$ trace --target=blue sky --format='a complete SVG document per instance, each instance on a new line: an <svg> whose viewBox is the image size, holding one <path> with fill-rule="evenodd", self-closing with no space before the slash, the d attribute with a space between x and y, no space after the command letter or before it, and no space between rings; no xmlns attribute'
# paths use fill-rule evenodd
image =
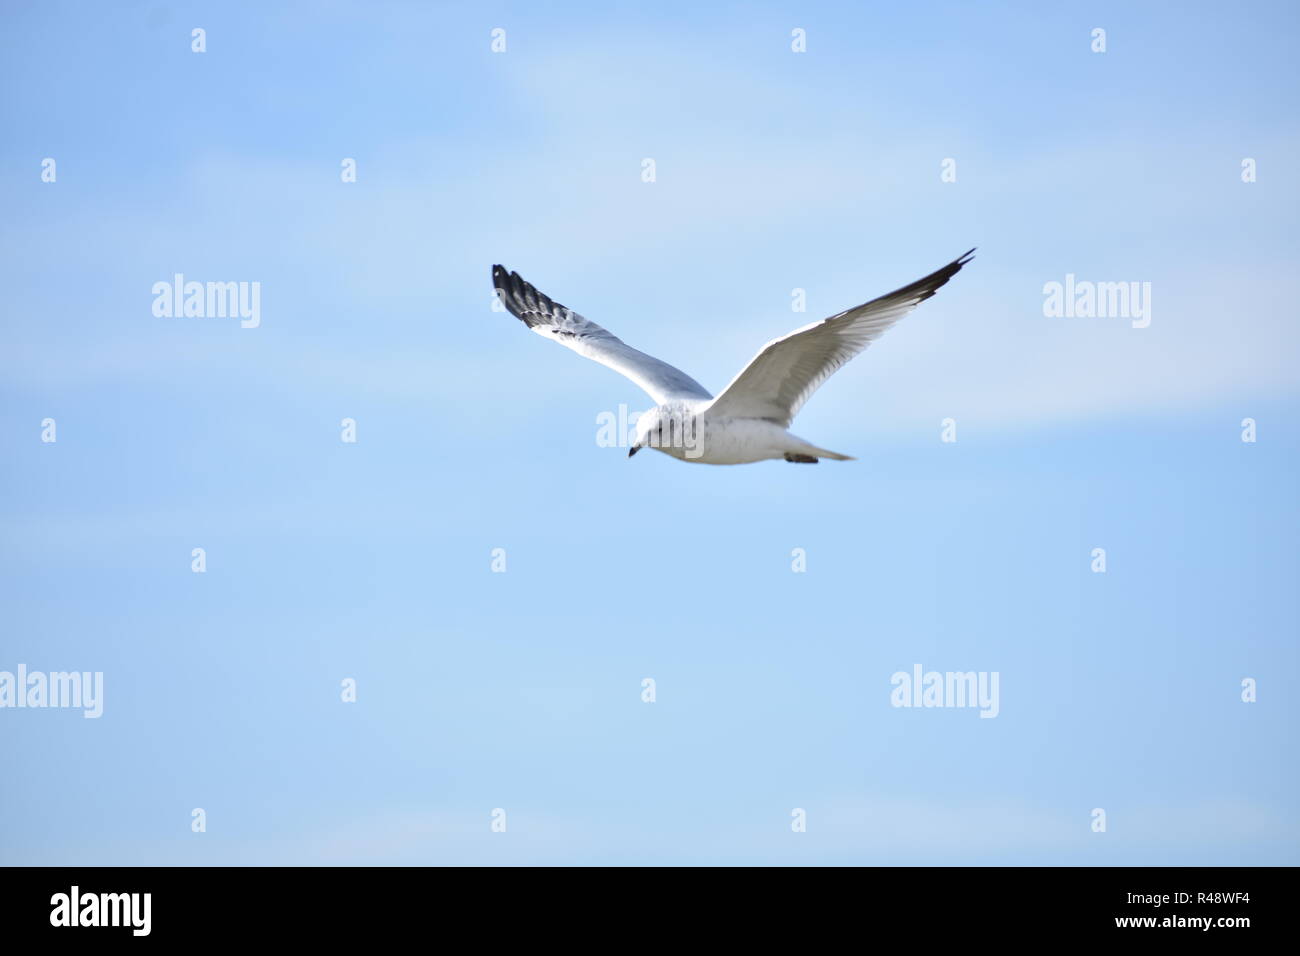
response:
<svg viewBox="0 0 1300 956"><path fill-rule="evenodd" d="M4 4L0 238L9 278L0 332L0 669L103 671L105 713L1 709L0 862L23 864L1294 864L1300 860L1296 758L1298 393L1295 7L1279 2L1239 17L1214 4L605 5ZM978 257L947 286L827 383L801 412L793 431L859 461L710 468L596 445L597 414L652 404L630 381L545 343L489 304L494 261L718 391L767 339L910 282L974 246ZM891 674L914 667L1000 674L1000 713L890 707ZM153 316L151 286L179 272L194 280L260 282L262 322ZM1043 316L1043 285L1065 278L1152 283L1152 322ZM940 442L942 419L957 421L957 443ZM205 29L207 52L191 53L191 28Z"/></svg>

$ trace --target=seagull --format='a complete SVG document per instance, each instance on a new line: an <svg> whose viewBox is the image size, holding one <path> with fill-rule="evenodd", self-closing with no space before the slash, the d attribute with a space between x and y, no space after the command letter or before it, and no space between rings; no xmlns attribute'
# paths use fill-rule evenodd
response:
<svg viewBox="0 0 1300 956"><path fill-rule="evenodd" d="M741 464L776 459L797 463L816 463L822 458L844 461L854 458L815 446L787 431L799 409L825 380L951 279L973 256L974 248L946 266L898 290L799 329L766 344L716 398L690 376L675 367L631 347L605 329L549 298L515 273L495 264L492 273L496 294L507 310L534 332L625 375L651 396L657 406L639 414L628 458L644 447L654 448L682 461L719 465Z"/></svg>

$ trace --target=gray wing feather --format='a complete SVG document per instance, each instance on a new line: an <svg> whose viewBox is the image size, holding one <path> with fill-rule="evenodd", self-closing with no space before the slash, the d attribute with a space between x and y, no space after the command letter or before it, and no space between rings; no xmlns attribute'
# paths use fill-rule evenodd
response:
<svg viewBox="0 0 1300 956"><path fill-rule="evenodd" d="M713 397L700 384L680 370L631 347L602 327L552 300L514 272L507 272L501 265L494 265L492 271L494 286L500 300L510 313L521 320L533 331L625 375L644 390L659 404L676 399L708 400Z"/></svg>
<svg viewBox="0 0 1300 956"><path fill-rule="evenodd" d="M788 427L800 408L824 381L905 315L947 283L973 255L973 249L945 267L894 292L795 331L768 343L722 392L709 408L710 413L726 416L766 419Z"/></svg>

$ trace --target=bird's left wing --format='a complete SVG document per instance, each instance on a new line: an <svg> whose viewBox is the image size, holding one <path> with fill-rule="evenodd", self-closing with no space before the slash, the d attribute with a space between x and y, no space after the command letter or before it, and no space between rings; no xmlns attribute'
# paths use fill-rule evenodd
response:
<svg viewBox="0 0 1300 956"><path fill-rule="evenodd" d="M708 407L709 413L723 416L766 419L787 427L810 396L832 374L943 285L973 257L973 249L941 269L894 292L821 321L803 327L766 345Z"/></svg>
<svg viewBox="0 0 1300 956"><path fill-rule="evenodd" d="M659 404L675 399L707 400L713 397L701 385L681 370L631 347L602 327L552 300L513 272L507 272L501 265L493 265L493 280L499 299L511 314L523 321L533 331L574 351L621 373L641 387Z"/></svg>

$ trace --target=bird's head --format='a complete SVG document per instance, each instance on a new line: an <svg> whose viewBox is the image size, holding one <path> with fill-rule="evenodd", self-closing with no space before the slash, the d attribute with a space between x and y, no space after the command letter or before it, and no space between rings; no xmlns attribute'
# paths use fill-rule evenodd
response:
<svg viewBox="0 0 1300 956"><path fill-rule="evenodd" d="M639 414L636 424L636 437L629 450L628 457L635 455L641 448L652 447L678 458L699 458L700 432L697 416L687 407L670 404L655 407Z"/></svg>
<svg viewBox="0 0 1300 956"><path fill-rule="evenodd" d="M636 418L635 423L636 434L628 453L629 459L644 447L652 446L653 437L658 428L659 419L658 414L660 408L656 407L639 413Z"/></svg>

